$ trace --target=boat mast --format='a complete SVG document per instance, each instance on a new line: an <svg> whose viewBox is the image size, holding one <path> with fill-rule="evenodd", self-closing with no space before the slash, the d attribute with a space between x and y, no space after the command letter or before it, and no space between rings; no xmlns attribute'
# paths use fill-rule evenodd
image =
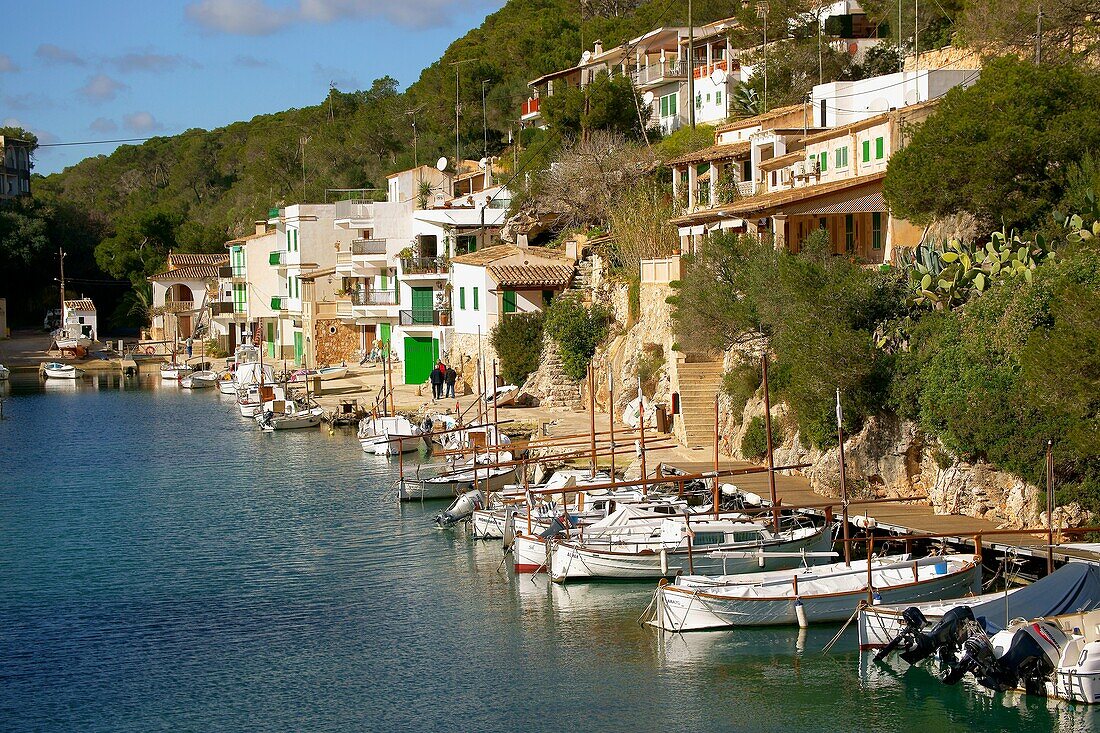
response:
<svg viewBox="0 0 1100 733"><path fill-rule="evenodd" d="M844 440L842 422L842 411L839 386L836 390L836 415L838 427L839 457L839 475L842 504L842 523L844 546L845 564L850 567L851 561L851 553L849 537L848 516L848 501L846 483L844 449ZM870 566L870 555L868 555L868 565Z"/></svg>
<svg viewBox="0 0 1100 733"><path fill-rule="evenodd" d="M60 301L59 324L59 329L64 329L65 301L65 285L64 262L65 255L63 248L59 247L60 279Z"/></svg>

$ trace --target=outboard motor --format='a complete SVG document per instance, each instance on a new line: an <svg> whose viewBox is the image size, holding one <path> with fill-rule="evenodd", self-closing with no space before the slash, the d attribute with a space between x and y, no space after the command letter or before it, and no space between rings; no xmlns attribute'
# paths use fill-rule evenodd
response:
<svg viewBox="0 0 1100 733"><path fill-rule="evenodd" d="M463 520L468 518L472 515L473 511L482 507L483 497L480 490L475 489L466 492L457 497L453 503L446 510L435 517L434 521L440 528L448 528Z"/></svg>
<svg viewBox="0 0 1100 733"><path fill-rule="evenodd" d="M909 664L914 664L925 659L936 652L942 660L951 660L963 641L965 630L969 622L973 622L975 618L970 606L960 606L949 610L931 630L925 633L912 633L906 650L900 654L901 658ZM923 621L923 616L917 608L909 608L905 613L916 612L911 616L915 619L918 614ZM902 635L909 631L910 616L906 616L907 626Z"/></svg>
<svg viewBox="0 0 1100 733"><path fill-rule="evenodd" d="M884 647L875 654L874 661L880 661L900 646L906 653L915 647L917 638L928 621L918 607L911 607L904 610L902 614L902 619L905 625L899 634Z"/></svg>
<svg viewBox="0 0 1100 733"><path fill-rule="evenodd" d="M946 684L955 684L970 671L981 685L991 690L1002 691L1023 687L1028 693L1039 694L1044 692L1045 684L1057 667L1062 647L1067 640L1066 635L1054 624L1032 622L1013 631L1000 632L993 638L998 641L1003 637L1008 639L1008 644L999 658L993 641L982 633L974 633L967 638L963 645L963 654L956 665L949 667L941 676Z"/></svg>

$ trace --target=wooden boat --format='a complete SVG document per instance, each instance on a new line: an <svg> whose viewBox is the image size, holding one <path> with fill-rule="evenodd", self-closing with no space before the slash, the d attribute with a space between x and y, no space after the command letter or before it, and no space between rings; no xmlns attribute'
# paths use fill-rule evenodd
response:
<svg viewBox="0 0 1100 733"><path fill-rule="evenodd" d="M319 377L323 381L345 378L349 368L345 365L338 365L336 366L328 366L317 369L295 371L290 377L289 381L294 382L301 382L311 378Z"/></svg>
<svg viewBox="0 0 1100 733"><path fill-rule="evenodd" d="M49 362L41 366L47 377L57 379L76 379L84 375L83 371L71 365L55 362Z"/></svg>
<svg viewBox="0 0 1100 733"><path fill-rule="evenodd" d="M182 378L180 382L182 387L188 389L201 389L214 387L219 381L219 377L216 372L207 370L193 372L187 376Z"/></svg>
<svg viewBox="0 0 1100 733"><path fill-rule="evenodd" d="M382 416L380 417L367 417L360 420L357 434L362 448L365 452L377 455L396 455L400 452L408 453L418 450L423 443L422 430L403 416Z"/></svg>
<svg viewBox="0 0 1100 733"><path fill-rule="evenodd" d="M320 406L301 406L292 400L279 399L264 403L263 408L256 416L257 422L262 431L269 432L277 430L298 429L317 427L322 422L323 410Z"/></svg>
<svg viewBox="0 0 1100 733"><path fill-rule="evenodd" d="M972 555L931 556L917 560L904 555L852 562L850 567L843 563L815 566L793 571L771 571L730 576L682 576L673 583L662 583L656 590L648 623L663 629L677 632L743 626L787 625L846 621L863 601L874 595L888 604L954 598L980 590L981 566ZM870 561L870 589L868 585L868 565Z"/></svg>
<svg viewBox="0 0 1100 733"><path fill-rule="evenodd" d="M217 382L218 389L221 394L232 395L237 395L237 387L232 371L224 371L219 374Z"/></svg>
<svg viewBox="0 0 1100 733"><path fill-rule="evenodd" d="M167 362L160 365L160 375L162 379L178 381L183 377L189 375L192 371L191 367L185 364L173 362Z"/></svg>
<svg viewBox="0 0 1100 733"><path fill-rule="evenodd" d="M476 488L484 492L499 491L516 480L516 470L514 466L483 465L485 456L479 457L477 466L472 461L464 463L450 471L426 478L414 478L404 477L399 480L398 493L401 501L444 499L452 499L461 494ZM511 453L501 452L501 462L511 461Z"/></svg>
<svg viewBox="0 0 1100 733"><path fill-rule="evenodd" d="M579 532L578 536L552 540L550 578L556 582L577 579L654 579L688 573L730 575L755 572L765 568L786 569L803 564L807 558L832 557L833 528L798 520L775 532L767 525L741 518L670 516L639 521L628 514L633 507L625 506L608 519Z"/></svg>

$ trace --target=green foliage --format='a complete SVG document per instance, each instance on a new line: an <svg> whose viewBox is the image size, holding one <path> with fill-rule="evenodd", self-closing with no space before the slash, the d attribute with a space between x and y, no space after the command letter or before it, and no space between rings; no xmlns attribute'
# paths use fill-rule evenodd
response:
<svg viewBox="0 0 1100 733"><path fill-rule="evenodd" d="M629 80L621 76L612 78L606 72L602 72L585 87L567 87L542 101L541 112L551 129L567 139L586 138L593 130L604 130L620 134L632 139L640 139L643 133L642 120L648 120L650 116L648 106L643 104L640 95Z"/></svg>
<svg viewBox="0 0 1100 733"><path fill-rule="evenodd" d="M602 306L596 305L587 308L576 296L563 294L553 300L545 315L544 330L556 343L565 373L576 382L585 378L588 366L597 347L606 337L609 328L610 316Z"/></svg>
<svg viewBox="0 0 1100 733"><path fill-rule="evenodd" d="M694 129L689 126L682 127L664 138L654 146L659 158L663 161L667 161L677 157L701 150L714 144L714 126L706 124L698 124Z"/></svg>
<svg viewBox="0 0 1100 733"><path fill-rule="evenodd" d="M751 418L741 442L741 452L744 457L750 459L760 459L767 456L767 432L765 419L762 415Z"/></svg>
<svg viewBox="0 0 1100 733"><path fill-rule="evenodd" d="M762 373L760 366L754 363L744 363L736 366L723 374L722 383L722 391L731 398L735 414L741 412L748 401L757 392L761 385ZM769 380L769 388L772 388L772 380Z"/></svg>
<svg viewBox="0 0 1100 733"><path fill-rule="evenodd" d="M748 117L762 113L762 99L754 87L745 83L737 83L730 95L730 108L733 116Z"/></svg>
<svg viewBox="0 0 1100 733"><path fill-rule="evenodd" d="M665 366L666 362L663 348L657 344L645 344L637 365L637 372L644 394L650 397L654 395L661 369Z"/></svg>
<svg viewBox="0 0 1100 733"><path fill-rule="evenodd" d="M536 370L539 364L542 349L544 324L544 314L540 312L513 315L500 321L492 330L489 336L490 342L500 359L503 378L507 383L522 385L530 373Z"/></svg>
<svg viewBox="0 0 1100 733"><path fill-rule="evenodd" d="M800 40L790 40L770 45L765 65L762 52L755 52L749 57L755 65L753 76L743 85L749 87L743 94L748 95L750 90L759 102L757 106L763 112L765 100L767 110L804 102L819 78L826 83L839 79L852 78L852 57L829 46L820 49L816 38ZM747 97L736 91L731 99L738 111L748 113L749 106L742 105L741 100ZM766 64L767 70L767 88L765 96L764 70ZM821 74L819 75L819 52Z"/></svg>
<svg viewBox="0 0 1100 733"><path fill-rule="evenodd" d="M973 214L992 226L1020 229L1036 226L1061 201L1067 189L1069 167L1082 161L1087 151L1100 149L1100 76L1085 73L1066 66L1048 66L1006 57L989 61L974 87L952 89L929 118L916 130L909 145L891 157L882 193L895 215L919 223L965 211Z"/></svg>

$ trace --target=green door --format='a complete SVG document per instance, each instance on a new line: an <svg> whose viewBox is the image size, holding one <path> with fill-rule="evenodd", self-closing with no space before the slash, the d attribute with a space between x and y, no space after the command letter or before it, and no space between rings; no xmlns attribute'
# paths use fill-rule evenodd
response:
<svg viewBox="0 0 1100 733"><path fill-rule="evenodd" d="M378 339L382 344L383 349L387 348L390 341L391 331L391 324L387 323L379 323L379 332Z"/></svg>
<svg viewBox="0 0 1100 733"><path fill-rule="evenodd" d="M294 333L294 343L295 365L301 365L304 348L303 336L302 332L298 331Z"/></svg>
<svg viewBox="0 0 1100 733"><path fill-rule="evenodd" d="M503 293L503 313L508 314L515 313L517 310L517 303L516 292L511 290L505 290Z"/></svg>
<svg viewBox="0 0 1100 733"><path fill-rule="evenodd" d="M420 337L406 336L404 344L405 352L405 384L421 384L427 381L434 366L438 359L438 340L426 336Z"/></svg>
<svg viewBox="0 0 1100 733"><path fill-rule="evenodd" d="M412 323L417 324L432 324L433 318L433 307L434 297L432 288L414 288L412 290Z"/></svg>

